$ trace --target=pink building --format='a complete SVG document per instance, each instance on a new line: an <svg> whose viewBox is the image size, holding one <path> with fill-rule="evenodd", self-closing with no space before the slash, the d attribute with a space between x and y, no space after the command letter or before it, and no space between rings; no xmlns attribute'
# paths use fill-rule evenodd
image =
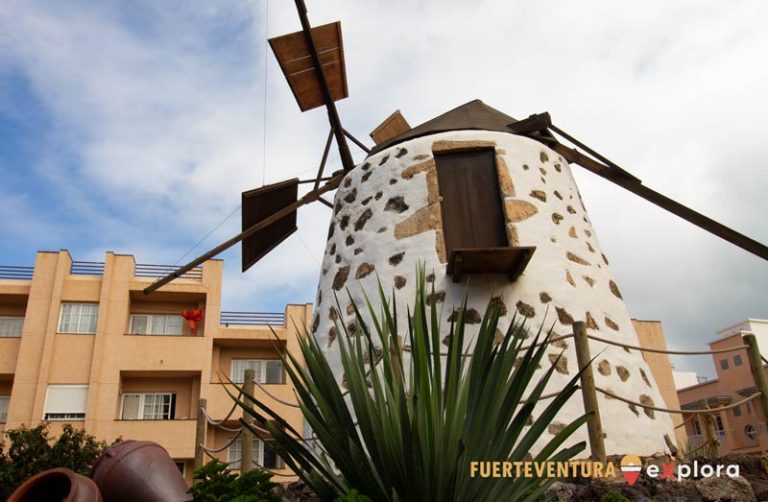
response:
<svg viewBox="0 0 768 502"><path fill-rule="evenodd" d="M682 409L693 409L700 408L700 401L705 400L711 409L723 407L739 401L755 393L756 390L745 348L730 352L712 355L714 365L717 372L717 378L677 390ZM766 418L762 415L759 400L753 400L735 408L723 411L716 415L716 429L720 444L720 453L759 454L768 449L768 439L766 435ZM755 334L763 358L768 357L768 320L749 319L718 331L716 339L708 344L712 351L743 345L742 334ZM689 449L695 448L705 440L704 421L698 417L685 424ZM684 421L692 415L684 415ZM768 367L764 363L763 372Z"/></svg>

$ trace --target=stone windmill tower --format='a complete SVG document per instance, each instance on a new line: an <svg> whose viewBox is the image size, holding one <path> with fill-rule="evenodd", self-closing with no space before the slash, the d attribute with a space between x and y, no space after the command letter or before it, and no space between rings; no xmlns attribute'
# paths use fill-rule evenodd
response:
<svg viewBox="0 0 768 502"><path fill-rule="evenodd" d="M447 328L455 307L467 296L470 324L478 321L492 296L503 302L502 330L515 312L528 319L528 327L569 334L573 320L585 320L588 332L630 345L639 343L606 256L602 252L570 169L574 163L755 255L768 259L767 247L644 186L641 181L552 124L546 112L520 121L475 100L411 129L397 112L371 134L378 144L371 151L343 128L334 102L348 96L340 22L311 28L303 0L296 0L302 31L269 40L301 111L325 106L331 127L316 178L308 180L291 179L242 193L242 232L147 287L146 295L241 241L244 271L296 231L296 211L317 200L333 209L320 279L312 331L322 342L339 379L343 380L338 356L336 322L352 323L347 288L355 301L363 303L363 290L374 287L378 278L404 301L412 301L417 264L425 264L436 293L428 300L442 306L441 322ZM669 415L643 411L600 395L607 453L649 454L666 448L662 437L673 432ZM589 348L596 357L596 385L637 402L660 405L664 404L649 369L640 353L592 341ZM577 372L574 348L567 340L549 349L550 362L563 350L549 389L558 389ZM324 178L325 164L334 138L344 169ZM582 401L572 398L556 420L566 424L583 413ZM346 142L348 137L366 153L365 159L355 163ZM312 190L298 197L300 183L314 183ZM340 292L341 312L331 310ZM322 197L337 189L333 204ZM587 153L560 142L554 134Z"/></svg>
<svg viewBox="0 0 768 502"><path fill-rule="evenodd" d="M470 339L490 299L498 295L503 303L500 327L504 331L516 309L535 333L540 325L559 334L570 333L573 320L587 320L588 331L632 345L639 343L606 256L602 252L567 161L561 155L536 140L513 134L507 126L516 120L476 100L461 106L378 145L365 160L348 173L337 192L321 274L313 330L341 372L335 345L337 319L354 330L354 315L346 289L360 306L366 304L362 291L374 292L379 279L386 290L396 290L400 302L413 302L417 264L424 264L436 291L430 300L442 305L441 321L447 334L453 310L468 297ZM647 454L665 449L663 434L673 434L670 416L631 408L624 403L599 396L608 453L626 452L627 445L632 445L632 452ZM593 342L592 353L597 355L596 385L637 401L664 405L642 354ZM551 361L564 350L551 385L551 391L561 387L578 372L573 344L565 341L549 350ZM565 424L583 413L581 398L576 394L559 418ZM406 310L399 307L399 325L407 325ZM336 295L343 309L337 315Z"/></svg>

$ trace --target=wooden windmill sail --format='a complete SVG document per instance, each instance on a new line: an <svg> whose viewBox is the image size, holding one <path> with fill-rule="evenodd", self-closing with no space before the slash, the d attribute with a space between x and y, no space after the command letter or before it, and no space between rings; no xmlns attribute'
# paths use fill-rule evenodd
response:
<svg viewBox="0 0 768 502"><path fill-rule="evenodd" d="M330 205L322 196L336 189L355 165L347 142L348 138L368 153L368 148L349 134L342 126L334 101L348 97L347 82L340 22L311 28L303 0L295 0L303 31L271 39L270 44L301 110L305 111L325 105L331 129L316 177L311 180L287 180L242 193L242 231L238 234L145 288L144 294L150 293L239 242L243 243L243 272L255 264L296 230L296 213L298 208L316 201ZM492 119L479 113L474 106L465 107L458 113L449 113L411 129L398 112L389 117L372 135L377 143L374 153L400 141L452 127L451 123L476 119L490 121L477 127L482 129L502 131L528 137L540 142L561 155L570 163L577 164L693 224L751 253L768 260L768 247L645 186L640 180L553 124L548 113L537 114L519 121L498 116ZM325 164L333 138L338 148L343 170L324 178ZM298 183L313 183L313 190L298 198ZM478 266L482 267L484 261L481 257ZM561 142L558 137L573 146ZM509 249L516 248L510 242Z"/></svg>

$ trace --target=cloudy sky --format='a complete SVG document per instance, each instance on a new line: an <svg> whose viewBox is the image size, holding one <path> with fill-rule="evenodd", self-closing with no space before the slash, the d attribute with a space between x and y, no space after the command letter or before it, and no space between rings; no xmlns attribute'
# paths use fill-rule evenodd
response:
<svg viewBox="0 0 768 502"><path fill-rule="evenodd" d="M301 114L265 39L300 29L293 1L66 1L2 0L0 10L0 265L32 265L36 250L67 248L77 260L101 260L105 250L134 254L140 263L180 263L238 232L240 192L293 176L310 177L316 170L328 128L322 109ZM476 97L517 118L548 110L559 125L641 178L646 184L762 242L768 242L768 155L763 147L768 136L768 29L768 3L760 1L587 1L307 1L313 25L342 20L350 97L337 104L346 129L369 142L368 133L398 107L413 126ZM575 167L576 176L604 251L609 256L633 317L662 320L670 348L702 349L718 329L749 317L767 318L768 264ZM299 231L245 275L239 272L239 248L225 252L224 308L280 312L286 303L312 302L330 211L319 204L300 211ZM676 368L714 374L708 357L675 359Z"/></svg>

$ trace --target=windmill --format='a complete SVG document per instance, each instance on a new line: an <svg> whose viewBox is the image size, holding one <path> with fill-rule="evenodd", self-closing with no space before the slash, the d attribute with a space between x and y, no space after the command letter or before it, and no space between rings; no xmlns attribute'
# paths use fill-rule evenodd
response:
<svg viewBox="0 0 768 502"><path fill-rule="evenodd" d="M606 256L602 253L569 166L578 165L757 256L768 259L767 247L649 188L643 182L553 124L550 114L540 113L518 121L476 99L411 129L398 110L371 133L376 145L370 150L343 128L334 102L348 96L340 23L311 27L303 0L296 0L302 31L269 40L301 111L325 106L331 126L316 177L308 180L291 179L242 193L242 232L144 289L148 294L241 241L244 272L296 231L297 209L317 201L333 209L321 272L312 331L324 345L337 377L342 378L335 341L337 323L350 324L354 318L349 308L336 312L334 294L349 289L353 300L362 301L362 287L380 278L385 288L398 290L400 298L412 298L416 265L425 263L436 291L429 301L443 304L441 323L451 322L454 307L467 295L469 323L479 319L479 311L492 295L501 293L502 330L515 309L534 328L546 324L565 334L574 320L585 320L589 331L637 346L637 336ZM648 454L665 449L663 435L673 432L669 416L647 414L614 400L601 403L608 453ZM599 385L643 402L660 404L662 399L647 365L640 354L595 343ZM551 350L553 356L564 350L551 385L555 388L572 377L576 370L573 348L564 344ZM326 176L325 166L333 140L338 148L343 169ZM577 398L562 410L562 422L566 424L584 411ZM366 158L357 165L351 157L348 139L366 152ZM299 183L313 183L313 190L298 198ZM334 203L324 197L336 189Z"/></svg>

